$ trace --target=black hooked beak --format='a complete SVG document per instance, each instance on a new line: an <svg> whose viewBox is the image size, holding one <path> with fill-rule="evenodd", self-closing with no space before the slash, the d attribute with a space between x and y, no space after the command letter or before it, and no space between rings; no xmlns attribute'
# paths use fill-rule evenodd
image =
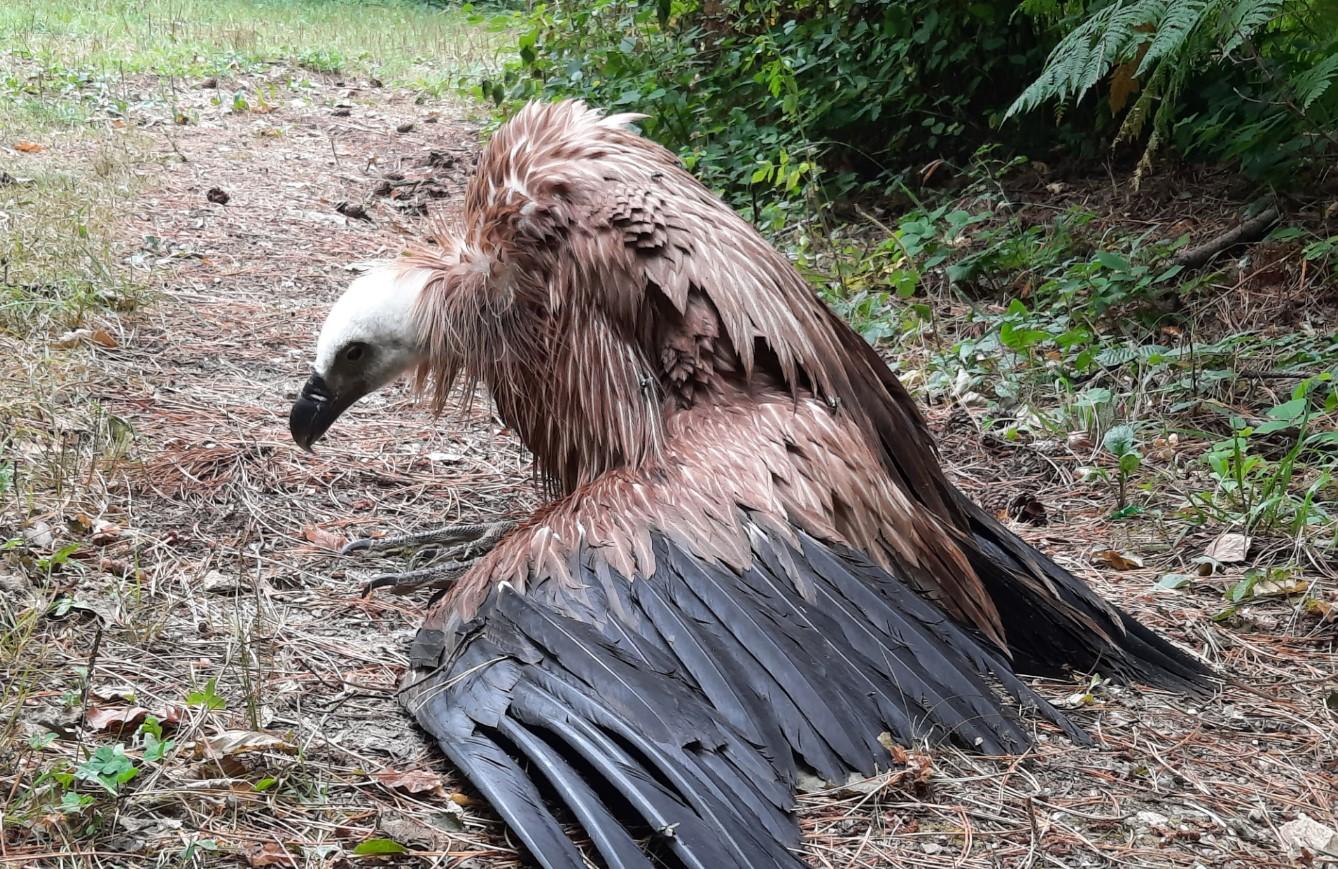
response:
<svg viewBox="0 0 1338 869"><path fill-rule="evenodd" d="M348 396L335 395L320 375L313 373L303 387L299 396L292 405L289 420L290 432L295 442L304 450L311 451L313 445L329 428L340 415L360 397L361 393Z"/></svg>

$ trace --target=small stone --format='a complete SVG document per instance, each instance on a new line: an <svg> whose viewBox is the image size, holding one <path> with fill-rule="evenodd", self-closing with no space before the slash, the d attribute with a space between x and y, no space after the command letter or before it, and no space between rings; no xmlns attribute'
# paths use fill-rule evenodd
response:
<svg viewBox="0 0 1338 869"><path fill-rule="evenodd" d="M1148 810L1138 812L1134 817L1133 820L1135 826L1151 828L1161 828L1169 826L1169 818L1161 813Z"/></svg>
<svg viewBox="0 0 1338 869"><path fill-rule="evenodd" d="M1313 819L1301 811L1296 819L1280 826L1278 832L1284 846L1292 856L1297 856L1306 851L1312 854L1331 853L1338 853L1338 831Z"/></svg>

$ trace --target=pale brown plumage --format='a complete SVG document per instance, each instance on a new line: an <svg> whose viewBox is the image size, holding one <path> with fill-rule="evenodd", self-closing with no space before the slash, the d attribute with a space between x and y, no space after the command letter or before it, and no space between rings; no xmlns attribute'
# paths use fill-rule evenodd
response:
<svg viewBox="0 0 1338 869"><path fill-rule="evenodd" d="M824 305L782 254L685 171L671 153L626 128L634 116L605 117L577 102L529 105L493 137L466 194L463 221L401 263L428 276L414 313L429 350L418 380L440 400L460 379L487 386L502 417L524 441L555 500L517 528L434 604L415 645L407 705L546 865L578 865L530 779L539 775L586 828L607 863L633 865L638 858L614 806L622 804L652 830L676 817L666 845L683 865L790 866L782 848L794 765L803 762L832 777L882 764L875 738L885 728L901 739L945 735L986 750L1015 751L1027 741L989 683L1064 725L1061 717L1013 679L1007 660L1041 673L1093 668L1180 688L1194 688L1206 671L1001 527L948 484L915 404L876 353Z"/></svg>

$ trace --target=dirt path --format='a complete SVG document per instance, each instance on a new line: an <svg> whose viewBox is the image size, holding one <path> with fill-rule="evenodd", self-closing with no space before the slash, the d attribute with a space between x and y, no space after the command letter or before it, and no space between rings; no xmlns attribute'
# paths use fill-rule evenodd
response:
<svg viewBox="0 0 1338 869"><path fill-rule="evenodd" d="M417 528L456 519L495 516L533 503L524 456L481 406L440 424L394 389L350 410L315 456L301 454L290 442L285 419L325 310L361 261L390 256L424 229L422 208L448 209L470 168L479 132L458 105L418 105L403 93L327 81L275 94L272 113L228 113L197 90L198 125L165 132L158 175L128 211L125 238L160 295L151 308L109 322L119 346L95 352L91 374L70 395L104 407L110 431L123 421L134 431L129 460L89 470L90 493L64 505L117 528L61 580L107 622L99 645L90 636L94 619L75 617L43 626L48 676L26 712L29 719L70 717L58 702L97 647L93 686L132 685L135 705L179 716L176 755L146 771L121 799L97 809L98 828L81 833L56 819L6 840L6 856L83 852L85 859L46 857L48 863L150 863L160 851L188 863L334 867L367 839L395 839L438 865L506 865L515 858L494 822L458 786L392 700L422 601L356 593L370 566L335 558L328 547L365 532ZM854 789L804 795L803 822L814 862L833 866L1284 866L1279 827L1302 811L1333 825L1334 746L1303 689L1280 691L1276 703L1240 695L1191 709L1177 699L1103 687L1070 700L1107 750L1085 750L1045 738L1027 762L974 760L943 751L908 756L909 767ZM1247 668L1257 682L1323 680L1328 659L1304 661L1305 643L1247 638L1224 652L1210 629L1174 601L1108 587L1102 590L1186 643ZM222 708L185 702L213 679ZM117 710L130 704L93 693L90 708ZM1061 551L1074 542L1052 527L1047 545ZM45 760L32 753L21 760L35 772ZM226 206L209 201L212 188L227 194ZM954 439L957 458L978 457Z"/></svg>

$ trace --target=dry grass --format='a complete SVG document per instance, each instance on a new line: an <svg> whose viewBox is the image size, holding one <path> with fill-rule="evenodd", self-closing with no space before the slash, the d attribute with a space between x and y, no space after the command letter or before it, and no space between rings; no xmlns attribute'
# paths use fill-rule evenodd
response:
<svg viewBox="0 0 1338 869"><path fill-rule="evenodd" d="M517 856L490 813L467 794L392 700L422 600L358 595L364 564L335 558L329 540L523 511L534 503L525 457L480 404L439 424L397 391L353 409L314 457L290 445L284 418L325 307L350 277L347 264L390 255L422 229L418 208L370 192L386 172L433 180L421 190L456 193L469 165L422 167L431 151L468 154L478 133L454 105L318 75L295 91L285 68L223 81L227 89L274 93L274 112L234 112L212 102L212 90L183 83L178 104L197 118L191 128L149 127L132 166L149 167L124 197L105 238L154 298L138 311L85 313L80 324L115 337L115 347L50 348L65 320L0 337L9 365L0 370L0 426L13 477L4 489L1 539L19 539L0 563L0 863L51 866L342 866L361 842L384 838L405 844L421 865L513 865ZM1284 602L1260 602L1258 622L1213 623L1221 599L1199 592L1150 592L1158 565L1125 575L1092 567L1088 554L1112 543L1108 497L1072 482L1078 455L1046 455L979 437L959 420L940 419L948 461L965 488L985 498L1028 489L1045 499L1053 523L1023 532L1149 622L1249 684L1193 709L1176 697L1110 686L1047 685L1098 738L1098 749L1079 749L1044 734L1030 757L987 759L918 746L907 767L855 789L804 794L801 818L811 859L826 866L1291 866L1278 829L1302 812L1334 827L1338 752L1328 699L1338 690L1333 628L1291 613ZM140 773L112 792L69 775L120 745ZM105 721L138 705L162 719L173 746L161 760L135 721L121 733ZM367 202L371 223L347 219L334 211L340 201ZM230 193L226 207L206 201L211 187Z"/></svg>

